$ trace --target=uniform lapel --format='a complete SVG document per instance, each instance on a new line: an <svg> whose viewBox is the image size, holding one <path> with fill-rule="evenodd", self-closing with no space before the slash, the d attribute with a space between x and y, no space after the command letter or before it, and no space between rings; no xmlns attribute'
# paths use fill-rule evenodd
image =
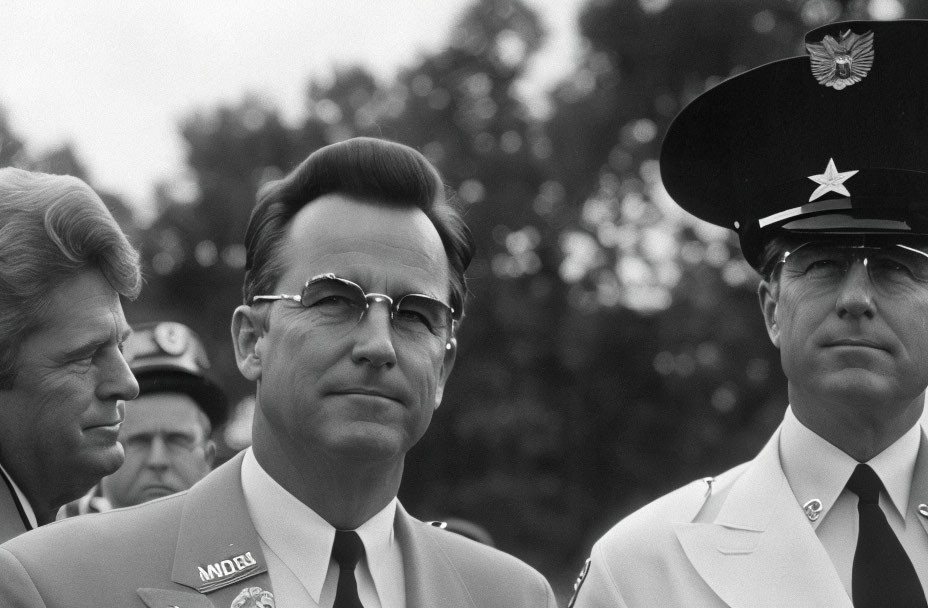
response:
<svg viewBox="0 0 928 608"><path fill-rule="evenodd" d="M780 464L778 431L742 475L734 482L715 520L710 523L686 523L675 526L677 535L693 567L718 596L732 608L754 608L764 606L827 606L852 608L852 604L827 554L792 493Z"/></svg>
<svg viewBox="0 0 928 608"><path fill-rule="evenodd" d="M398 503L394 528L403 556L407 608L431 608L435 606L453 606L463 608L477 608L472 597L463 581L447 556L435 542L422 528L422 524L413 518Z"/></svg>
<svg viewBox="0 0 928 608"><path fill-rule="evenodd" d="M916 461L909 501L908 511L913 513L928 534L928 437L926 437L926 429L922 425L920 446Z"/></svg>
<svg viewBox="0 0 928 608"><path fill-rule="evenodd" d="M195 592L150 588L140 588L137 593L149 608L216 608L214 604L205 596Z"/></svg>
<svg viewBox="0 0 928 608"><path fill-rule="evenodd" d="M171 580L205 595L219 608L230 606L245 594L259 602L262 592L270 593L270 580L258 537L247 509L241 483L241 468L244 452L239 454L205 478L188 491L179 528ZM261 602L242 605L262 606Z"/></svg>

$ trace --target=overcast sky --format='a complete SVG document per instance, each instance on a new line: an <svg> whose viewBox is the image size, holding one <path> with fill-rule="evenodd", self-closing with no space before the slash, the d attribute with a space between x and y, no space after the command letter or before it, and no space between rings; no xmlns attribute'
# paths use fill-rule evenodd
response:
<svg viewBox="0 0 928 608"><path fill-rule="evenodd" d="M219 102L237 102L246 91L262 93L288 117L299 116L308 78L331 75L333 67L362 63L384 80L422 55L442 48L455 21L472 0L267 0L249 2L226 0L173 0L128 2L121 0L1 0L0 5L0 104L7 112L11 126L33 153L70 140L97 185L125 196L133 206L145 207L154 181L176 175L183 167L183 151L176 123L195 108L211 108ZM577 16L585 0L523 0L538 11L550 35L531 72L531 89L540 93L569 72L578 55Z"/></svg>

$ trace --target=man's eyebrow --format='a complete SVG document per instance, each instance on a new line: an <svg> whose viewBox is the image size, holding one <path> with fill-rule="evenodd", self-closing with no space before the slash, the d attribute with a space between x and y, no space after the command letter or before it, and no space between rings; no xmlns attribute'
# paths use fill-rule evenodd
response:
<svg viewBox="0 0 928 608"><path fill-rule="evenodd" d="M90 355L109 342L109 338L105 339L93 339L76 346L64 352L64 357L67 358L81 357Z"/></svg>
<svg viewBox="0 0 928 608"><path fill-rule="evenodd" d="M112 343L113 337L113 333L102 333L97 335L89 337L86 341L70 349L65 351L63 357L70 358L89 355L102 347ZM116 343L119 345L123 344L132 331L130 327L129 329L117 338Z"/></svg>

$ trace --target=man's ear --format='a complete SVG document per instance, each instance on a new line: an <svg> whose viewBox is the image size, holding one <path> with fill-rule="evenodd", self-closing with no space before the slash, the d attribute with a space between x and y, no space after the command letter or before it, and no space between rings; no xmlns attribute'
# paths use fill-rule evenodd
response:
<svg viewBox="0 0 928 608"><path fill-rule="evenodd" d="M441 368L439 381L436 390L434 408L438 408L442 400L444 387L446 382L449 377L455 363L457 351L457 343L456 338L452 337L446 344Z"/></svg>
<svg viewBox="0 0 928 608"><path fill-rule="evenodd" d="M260 353L261 342L264 332L264 317L254 307L246 305L240 305L235 310L233 314L231 330L237 365L243 376L249 380L256 381L261 377L262 365Z"/></svg>
<svg viewBox="0 0 928 608"><path fill-rule="evenodd" d="M780 348L780 327L778 323L778 309L779 285L770 280L765 279L760 282L758 289L758 294L760 305L769 337L774 346Z"/></svg>

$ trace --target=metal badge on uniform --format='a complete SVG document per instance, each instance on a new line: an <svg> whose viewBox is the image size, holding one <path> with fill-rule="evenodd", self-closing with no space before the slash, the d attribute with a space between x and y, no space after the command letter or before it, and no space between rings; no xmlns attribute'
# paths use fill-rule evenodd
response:
<svg viewBox="0 0 928 608"><path fill-rule="evenodd" d="M579 593L580 589L588 574L591 566L591 558L587 558L583 567L574 585L573 593L567 605L567 608L573 608Z"/></svg>
<svg viewBox="0 0 928 608"><path fill-rule="evenodd" d="M851 196L844 182L859 172L858 170L846 171L842 172L838 171L833 158L830 158L823 174L809 176L807 178L820 185L814 190L809 199L809 203L830 192L834 192L847 197Z"/></svg>
<svg viewBox="0 0 928 608"><path fill-rule="evenodd" d="M928 504L923 503L918 505L918 511L920 515L926 518L928 518Z"/></svg>
<svg viewBox="0 0 928 608"><path fill-rule="evenodd" d="M812 73L819 84L840 90L859 82L867 76L873 64L874 56L873 33L869 32L859 35L848 30L840 35L838 40L827 34L820 43L805 44L810 56Z"/></svg>
<svg viewBox="0 0 928 608"><path fill-rule="evenodd" d="M202 593L206 593L252 576L259 572L257 561L249 551L242 554L197 567L197 572L201 583L196 589Z"/></svg>
<svg viewBox="0 0 928 608"><path fill-rule="evenodd" d="M273 594L258 587L247 587L242 590L231 603L230 608L275 608L275 604Z"/></svg>
<svg viewBox="0 0 928 608"><path fill-rule="evenodd" d="M823 510L823 503L818 499L812 499L803 504L803 510L810 521L816 521L820 516Z"/></svg>

